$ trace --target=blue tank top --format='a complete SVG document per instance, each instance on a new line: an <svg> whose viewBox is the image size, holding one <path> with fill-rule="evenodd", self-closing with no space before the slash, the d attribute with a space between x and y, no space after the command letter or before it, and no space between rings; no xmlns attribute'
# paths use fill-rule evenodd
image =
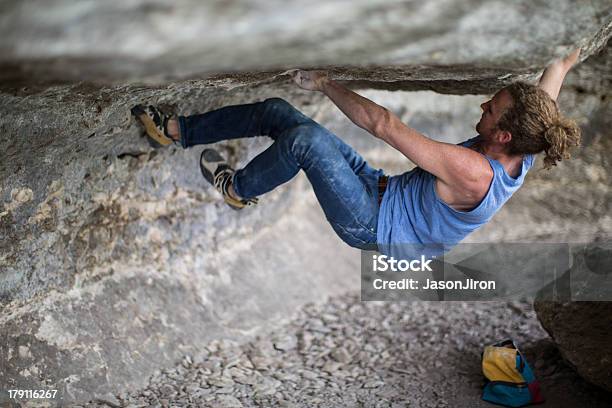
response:
<svg viewBox="0 0 612 408"><path fill-rule="evenodd" d="M458 211L449 206L439 198L435 189L436 176L418 167L403 174L390 177L379 211L377 238L377 245L381 253L400 259L415 256L400 248L434 244L438 248L425 251L428 256L441 254L449 250L469 234L489 221L493 216L522 184L527 173L534 163L534 155L524 155L521 173L515 178L509 176L500 162L486 156L494 173L488 192L479 204L470 211ZM468 148L480 137L478 136L459 144Z"/></svg>

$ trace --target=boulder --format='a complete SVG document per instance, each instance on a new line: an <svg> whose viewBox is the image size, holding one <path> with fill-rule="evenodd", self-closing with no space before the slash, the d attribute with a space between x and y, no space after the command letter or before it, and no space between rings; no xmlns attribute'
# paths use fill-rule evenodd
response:
<svg viewBox="0 0 612 408"><path fill-rule="evenodd" d="M593 243L577 248L573 248L573 264L569 271L559 278L556 293L552 293L548 287L543 289L534 305L539 320L556 344L562 356L586 380L607 390L612 392L612 351L609 346L612 342L612 249L609 242L604 243ZM560 297L557 301L554 296Z"/></svg>

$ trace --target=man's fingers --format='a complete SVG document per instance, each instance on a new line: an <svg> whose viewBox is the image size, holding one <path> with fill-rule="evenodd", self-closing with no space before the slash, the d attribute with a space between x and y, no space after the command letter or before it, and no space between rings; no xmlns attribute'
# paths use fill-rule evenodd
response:
<svg viewBox="0 0 612 408"><path fill-rule="evenodd" d="M294 82L299 86L304 89L309 90L313 90L314 83L316 76L317 72L313 71L307 71L300 69L291 69L282 73L290 75Z"/></svg>
<svg viewBox="0 0 612 408"><path fill-rule="evenodd" d="M575 61L577 60L580 54L581 50L582 49L578 48L574 50L568 55L568 59L569 58Z"/></svg>
<svg viewBox="0 0 612 408"><path fill-rule="evenodd" d="M279 75L289 75L292 80L297 81L299 75L300 69L292 69L285 71Z"/></svg>
<svg viewBox="0 0 612 408"><path fill-rule="evenodd" d="M564 59L563 57L563 62L570 67L574 65L579 59L579 57L581 49L579 48L572 50Z"/></svg>
<svg viewBox="0 0 612 408"><path fill-rule="evenodd" d="M302 71L301 70L297 70L294 74L294 76L293 77L296 82L300 84L303 82L304 76Z"/></svg>
<svg viewBox="0 0 612 408"><path fill-rule="evenodd" d="M296 70L291 74L292 76L295 80L299 79L301 74L300 75L300 70Z"/></svg>

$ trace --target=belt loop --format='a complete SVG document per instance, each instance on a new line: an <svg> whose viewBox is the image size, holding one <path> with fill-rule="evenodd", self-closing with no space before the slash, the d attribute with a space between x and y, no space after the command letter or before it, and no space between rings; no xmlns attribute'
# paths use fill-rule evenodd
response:
<svg viewBox="0 0 612 408"><path fill-rule="evenodd" d="M378 180L378 204L380 205L382 201L383 196L386 189L388 180L388 176L384 175L381 175Z"/></svg>

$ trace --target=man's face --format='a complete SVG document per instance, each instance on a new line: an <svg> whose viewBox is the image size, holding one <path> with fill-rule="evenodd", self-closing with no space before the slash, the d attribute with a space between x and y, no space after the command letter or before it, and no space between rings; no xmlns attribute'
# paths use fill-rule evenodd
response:
<svg viewBox="0 0 612 408"><path fill-rule="evenodd" d="M502 89L495 94L492 99L480 105L483 111L481 119L476 126L476 130L484 139L491 140L499 131L497 124L506 109L512 105L512 99L510 93L504 89Z"/></svg>

